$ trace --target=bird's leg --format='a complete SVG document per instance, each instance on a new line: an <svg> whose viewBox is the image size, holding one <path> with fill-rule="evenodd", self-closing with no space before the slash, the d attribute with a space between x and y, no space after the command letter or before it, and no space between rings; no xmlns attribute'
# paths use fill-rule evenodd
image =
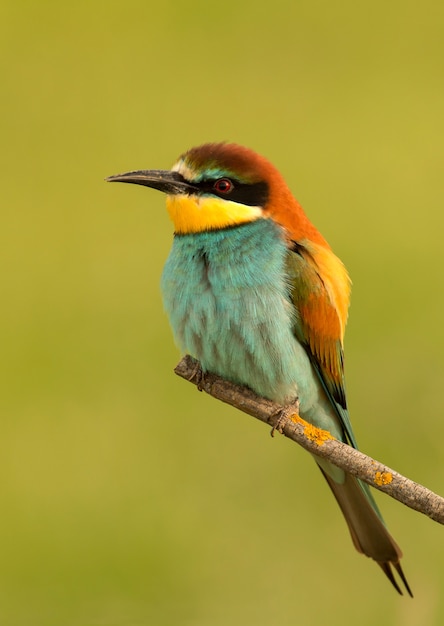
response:
<svg viewBox="0 0 444 626"><path fill-rule="evenodd" d="M299 411L300 405L298 396L294 401L281 409L271 416L273 420L275 418L276 420L274 424L270 433L273 438L275 431L280 432L278 433L283 434L283 428L287 419L292 417L295 414L299 416Z"/></svg>
<svg viewBox="0 0 444 626"><path fill-rule="evenodd" d="M188 379L190 381L195 382L195 383L199 392L203 391L203 387L205 380L205 374L203 371L199 361L196 361L193 369Z"/></svg>

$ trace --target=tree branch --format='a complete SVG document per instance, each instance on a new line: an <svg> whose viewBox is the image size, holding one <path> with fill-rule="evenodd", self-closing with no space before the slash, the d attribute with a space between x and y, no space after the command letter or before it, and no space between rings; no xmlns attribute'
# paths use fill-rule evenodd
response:
<svg viewBox="0 0 444 626"><path fill-rule="evenodd" d="M180 362L175 369L176 374L193 383L210 395L246 413L275 428L313 454L327 459L337 466L413 509L426 515L439 523L444 524L444 499L423 486L407 478L350 446L337 440L328 432L314 427L296 415L287 418L282 412L283 407L257 395L248 388L236 385L210 373L202 377L199 362L187 355Z"/></svg>

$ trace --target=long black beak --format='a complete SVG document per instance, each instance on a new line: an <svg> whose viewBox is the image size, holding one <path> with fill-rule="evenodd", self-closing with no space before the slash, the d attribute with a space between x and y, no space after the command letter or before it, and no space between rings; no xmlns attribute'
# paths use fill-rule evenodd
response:
<svg viewBox="0 0 444 626"><path fill-rule="evenodd" d="M115 175L109 177L104 180L111 182L120 182L138 184L156 189L168 194L192 194L197 192L198 188L185 180L183 176L178 172L166 170L137 170Z"/></svg>

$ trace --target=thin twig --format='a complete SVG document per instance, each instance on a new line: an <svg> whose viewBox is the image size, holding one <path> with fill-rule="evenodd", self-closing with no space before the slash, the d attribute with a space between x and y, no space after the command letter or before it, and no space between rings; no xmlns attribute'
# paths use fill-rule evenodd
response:
<svg viewBox="0 0 444 626"><path fill-rule="evenodd" d="M197 385L210 395L248 414L273 427L277 427L285 436L291 439L313 454L327 459L337 466L413 509L426 515L439 523L444 524L444 498L346 444L335 439L326 431L316 428L295 415L282 419L282 406L258 396L248 388L236 385L212 374L206 374L203 378L195 374L200 372L199 363L187 354L174 369L177 375Z"/></svg>

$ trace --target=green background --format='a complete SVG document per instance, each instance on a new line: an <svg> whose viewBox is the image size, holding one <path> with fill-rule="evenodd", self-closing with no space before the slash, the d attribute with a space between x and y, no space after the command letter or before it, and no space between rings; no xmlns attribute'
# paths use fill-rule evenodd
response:
<svg viewBox="0 0 444 626"><path fill-rule="evenodd" d="M311 218L349 268L354 285L346 345L348 396L357 437L364 451L438 492L443 492L443 309L444 5L440 2L299 0L199 2L37 2L4 0L0 8L1 265L0 478L0 625L53 626L187 626L327 624L425 626L444 624L444 539L442 527L387 497L377 495L389 526L405 552L403 564L416 598L398 598L376 565L355 552L336 504L307 453L280 437L272 440L264 426L198 392L171 372L178 359L159 294L159 276L170 245L172 231L161 194L143 188L104 184L104 176L139 168L168 168L181 152L202 142L227 139L253 147L277 165Z"/></svg>

